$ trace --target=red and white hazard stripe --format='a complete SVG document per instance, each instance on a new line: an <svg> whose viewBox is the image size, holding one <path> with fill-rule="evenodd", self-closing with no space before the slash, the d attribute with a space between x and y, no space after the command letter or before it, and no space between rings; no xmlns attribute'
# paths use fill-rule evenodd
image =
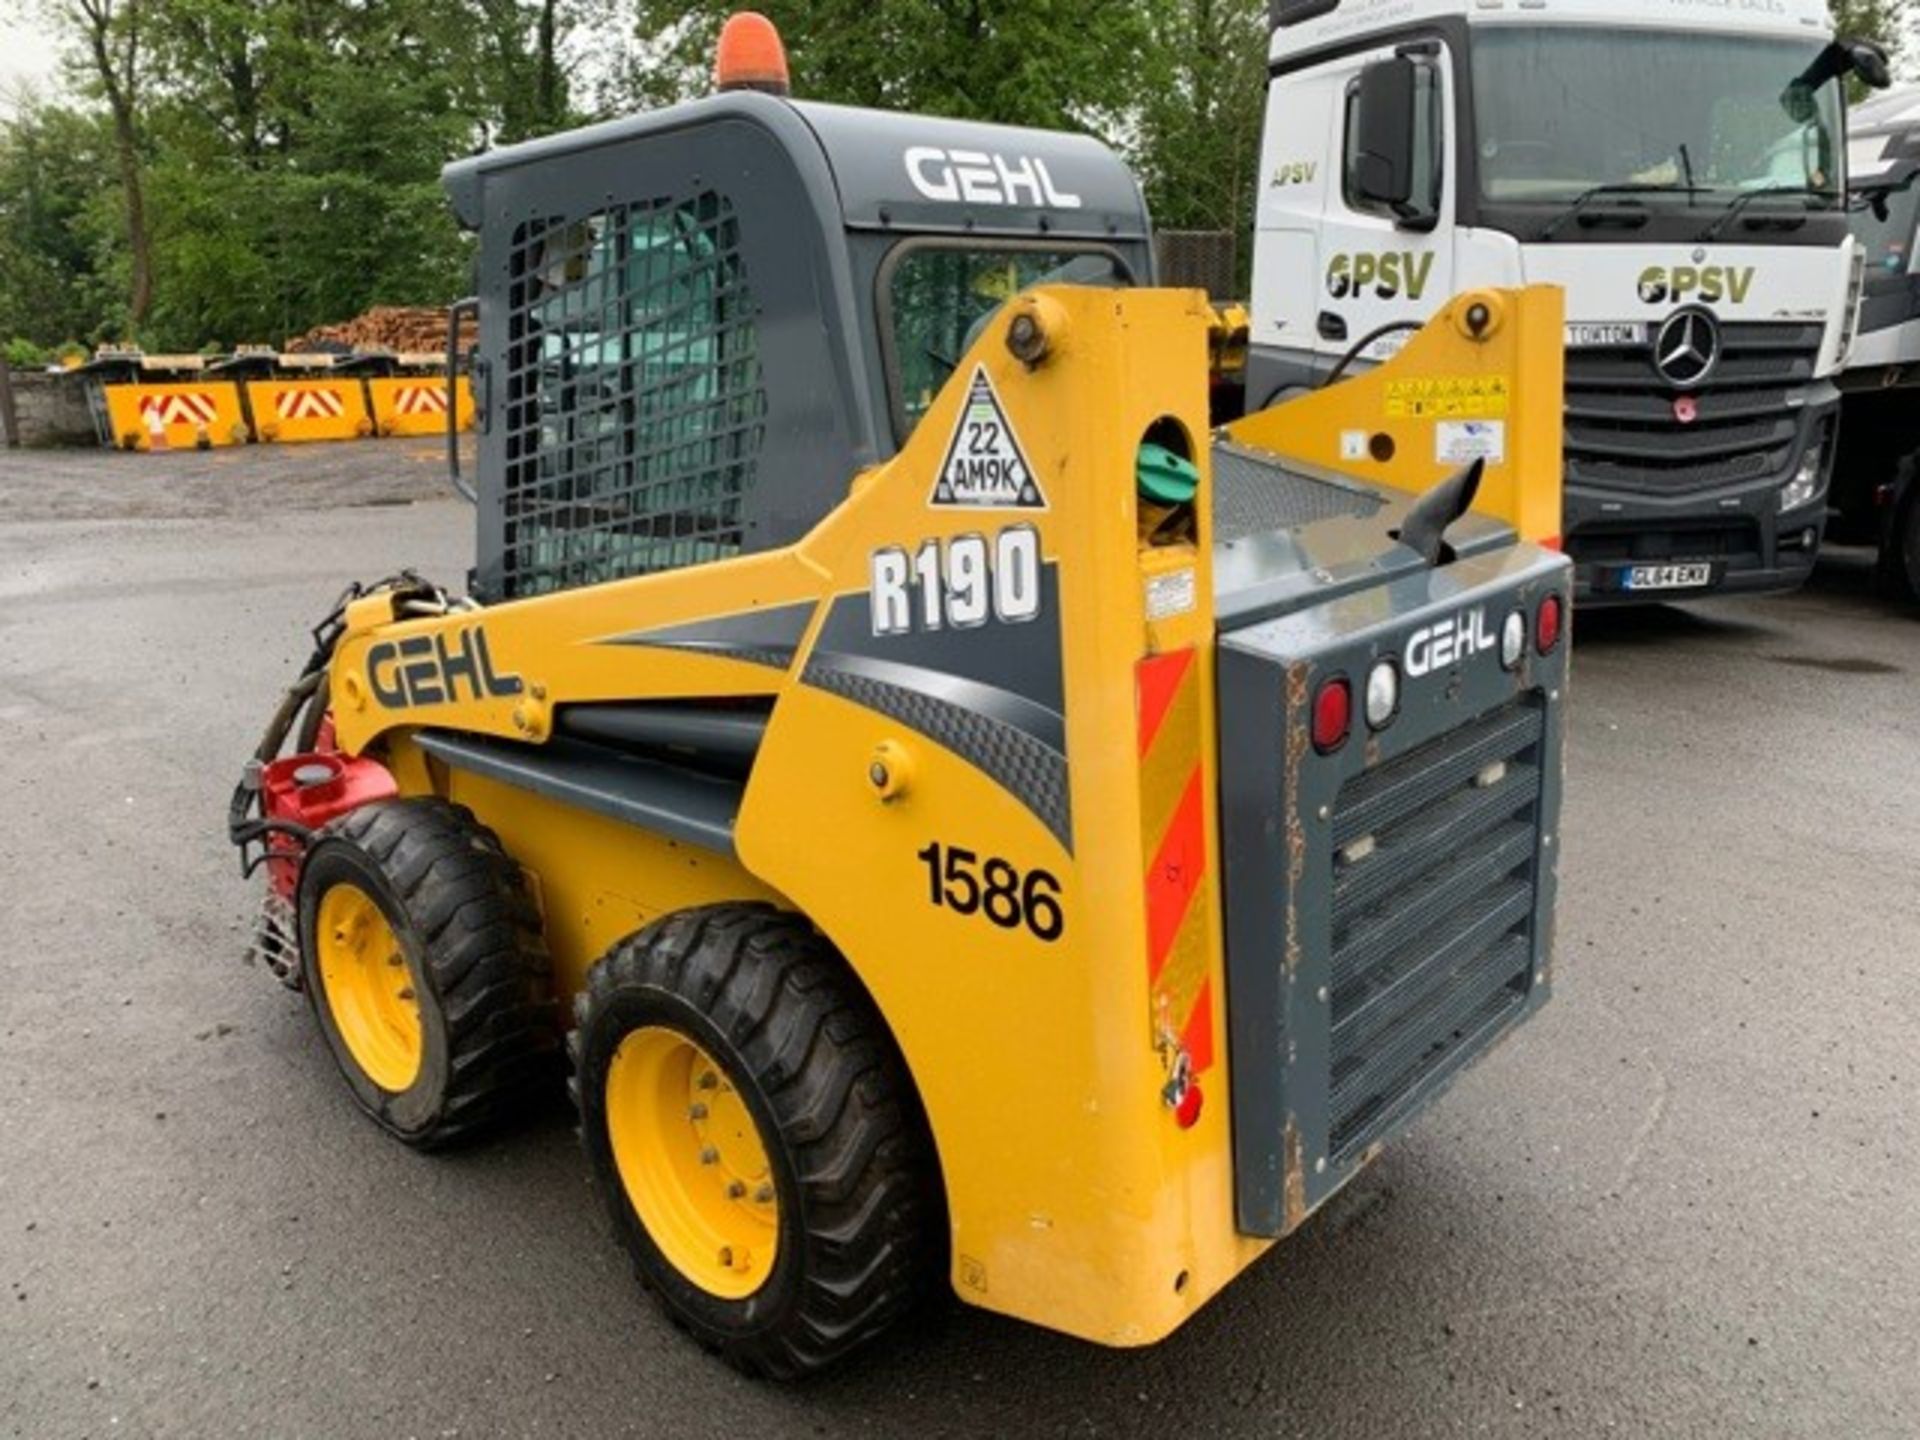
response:
<svg viewBox="0 0 1920 1440"><path fill-rule="evenodd" d="M197 425L212 424L216 417L217 410L214 399L207 394L196 391L162 395L151 394L141 397L140 412L143 421L150 425L155 417L165 426L177 424Z"/></svg>
<svg viewBox="0 0 1920 1440"><path fill-rule="evenodd" d="M276 411L282 420L337 418L344 413L345 401L336 391L324 389L293 390L289 389L278 392L276 399Z"/></svg>
<svg viewBox="0 0 1920 1440"><path fill-rule="evenodd" d="M446 386L439 384L402 385L396 389L395 411L402 415L422 415L445 414L448 407Z"/></svg>

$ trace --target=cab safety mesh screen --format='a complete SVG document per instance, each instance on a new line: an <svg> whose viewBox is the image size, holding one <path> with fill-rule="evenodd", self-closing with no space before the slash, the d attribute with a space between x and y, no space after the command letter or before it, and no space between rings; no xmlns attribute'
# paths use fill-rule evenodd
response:
<svg viewBox="0 0 1920 1440"><path fill-rule="evenodd" d="M709 190L693 197L618 205L577 220L548 220L522 226L513 239L504 386L505 470L501 588L506 598L544 593L719 559L739 553L743 542L743 500L754 484L768 409L755 340L754 315L732 205Z"/></svg>

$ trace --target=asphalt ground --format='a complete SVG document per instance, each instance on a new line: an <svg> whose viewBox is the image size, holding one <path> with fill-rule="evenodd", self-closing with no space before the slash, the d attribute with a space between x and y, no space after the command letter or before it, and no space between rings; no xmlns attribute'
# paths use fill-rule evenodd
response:
<svg viewBox="0 0 1920 1440"><path fill-rule="evenodd" d="M1157 1349L1114 1353L948 1303L823 1380L788 1390L744 1382L676 1336L639 1295L595 1206L564 1110L459 1155L421 1158L388 1141L352 1108L301 1000L240 963L255 891L238 879L221 829L227 791L317 618L343 581L411 565L456 581L468 564L469 512L438 495L435 447L391 443L207 456L0 456L0 1433L14 1436L1217 1435L1376 1437L1454 1435L1909 1436L1920 1432L1920 1003L1914 983L1920 927L1920 619L1872 597L1862 556L1839 556L1798 596L1579 618L1555 1003L1465 1080L1321 1214Z"/></svg>

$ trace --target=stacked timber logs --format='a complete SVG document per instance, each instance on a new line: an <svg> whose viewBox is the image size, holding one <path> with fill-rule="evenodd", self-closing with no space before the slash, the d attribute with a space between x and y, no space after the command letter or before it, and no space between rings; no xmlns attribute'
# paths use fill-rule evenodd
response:
<svg viewBox="0 0 1920 1440"><path fill-rule="evenodd" d="M319 326L287 342L286 350L291 353L333 352L345 353L357 350L389 350L397 352L437 351L445 347L449 311L444 307L375 306L353 320L340 324Z"/></svg>

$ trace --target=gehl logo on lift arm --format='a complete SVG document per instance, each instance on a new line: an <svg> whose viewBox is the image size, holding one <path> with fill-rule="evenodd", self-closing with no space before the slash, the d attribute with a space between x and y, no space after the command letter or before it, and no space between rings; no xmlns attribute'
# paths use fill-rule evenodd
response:
<svg viewBox="0 0 1920 1440"><path fill-rule="evenodd" d="M369 648L366 665L369 688L381 706L392 709L431 704L458 703L463 693L472 700L518 696L523 689L519 675L498 673L493 667L483 627L473 624L448 633L379 642Z"/></svg>

